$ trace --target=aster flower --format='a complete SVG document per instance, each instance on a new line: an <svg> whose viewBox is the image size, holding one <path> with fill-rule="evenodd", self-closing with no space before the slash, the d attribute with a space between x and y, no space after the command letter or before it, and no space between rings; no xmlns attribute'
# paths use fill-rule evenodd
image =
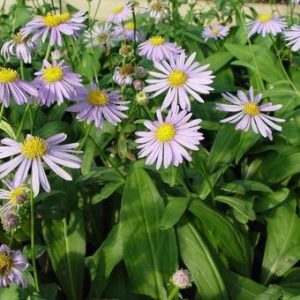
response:
<svg viewBox="0 0 300 300"><path fill-rule="evenodd" d="M288 46L292 46L291 50L294 51L298 51L300 48L300 26L298 25L293 25L290 29L285 31L284 33L285 39L288 43L287 44Z"/></svg>
<svg viewBox="0 0 300 300"><path fill-rule="evenodd" d="M251 125L252 130L257 134L260 133L263 137L267 137L272 141L272 133L271 128L281 132L282 127L274 123L277 122L283 122L286 120L278 118L265 114L265 112L270 112L279 110L283 105L273 105L272 103L268 103L260 105L259 104L262 98L262 94L254 95L252 86L249 90L249 96L242 91L238 91L237 97L229 93L222 94L223 98L230 102L230 105L226 104L217 103L216 108L221 111L232 112L237 112L233 115L220 121L222 122L237 123L236 128L237 130L248 131Z"/></svg>
<svg viewBox="0 0 300 300"><path fill-rule="evenodd" d="M125 64L124 66L120 67L116 67L114 71L113 79L118 85L122 86L131 85L133 81L134 68L133 67L131 64Z"/></svg>
<svg viewBox="0 0 300 300"><path fill-rule="evenodd" d="M80 11L72 15L68 12L60 14L49 14L45 16L41 17L40 16L28 23L21 31L21 35L27 36L33 34L32 38L34 42L41 37L42 42L45 43L47 37L50 35L50 39L49 41L50 45L57 45L62 46L62 34L70 36L76 37L79 31L86 27L83 23L86 19L85 11Z"/></svg>
<svg viewBox="0 0 300 300"><path fill-rule="evenodd" d="M81 159L71 153L77 154L81 152L73 150L78 146L78 143L58 145L67 139L67 134L61 133L45 139L35 136L27 135L23 143L21 143L9 138L5 138L1 140L2 146L0 148L0 157L1 159L17 155L16 157L0 165L0 178L4 178L15 169L18 168L13 180L13 186L20 186L26 179L28 177L29 169L31 169L31 179L34 195L37 196L41 185L46 192L50 192L50 185L45 173L43 165L43 162L59 176L66 180L72 180L72 177L58 165L76 169L80 168Z"/></svg>
<svg viewBox="0 0 300 300"><path fill-rule="evenodd" d="M264 37L268 34L276 35L281 32L282 32L286 24L283 20L277 17L270 14L260 14L255 21L252 21L248 23L249 31L250 29L248 36L250 37L255 34L259 34L263 36Z"/></svg>
<svg viewBox="0 0 300 300"><path fill-rule="evenodd" d="M209 39L215 39L213 40L223 39L227 36L229 32L229 28L220 24L214 24L204 28L202 35L205 41L206 41Z"/></svg>
<svg viewBox="0 0 300 300"><path fill-rule="evenodd" d="M39 90L38 96L38 100L39 104L49 106L54 103L57 102L59 105L63 103L64 99L69 99L73 98L76 94L76 88L81 87L81 77L79 74L72 72L71 68L65 65L64 61L58 62L54 61L51 65L47 60L43 60L43 69L35 73L36 77L34 81L35 85Z"/></svg>
<svg viewBox="0 0 300 300"><path fill-rule="evenodd" d="M192 286L191 274L190 273L188 270L180 269L181 270L177 270L172 276L171 281L172 282L174 286L178 287L180 289L185 289Z"/></svg>
<svg viewBox="0 0 300 300"><path fill-rule="evenodd" d="M0 101L5 107L9 107L10 100L11 96L17 104L20 105L28 102L31 96L37 97L38 93L34 85L21 79L17 71L9 68L0 67Z"/></svg>
<svg viewBox="0 0 300 300"><path fill-rule="evenodd" d="M3 243L0 247L0 287L6 287L13 283L18 285L22 285L22 287L26 287L27 285L23 272L27 269L28 263L26 259L22 254L20 250L15 251L11 249Z"/></svg>
<svg viewBox="0 0 300 300"><path fill-rule="evenodd" d="M113 47L115 38L112 31L112 25L107 23L103 24L104 25L95 24L91 30L92 31L86 31L84 34L84 40L87 46L88 47L93 48L97 47L104 48L109 48Z"/></svg>
<svg viewBox="0 0 300 300"><path fill-rule="evenodd" d="M131 17L132 13L131 6L131 1L128 0L122 5L117 6L113 8L112 13L108 18L107 20L110 22L119 24L127 20Z"/></svg>
<svg viewBox="0 0 300 300"><path fill-rule="evenodd" d="M300 2L300 0L291 0L291 3L295 4L299 4Z"/></svg>
<svg viewBox="0 0 300 300"><path fill-rule="evenodd" d="M19 31L18 33L14 35L12 39L4 43L1 49L1 55L8 61L10 57L11 56L15 56L19 59L24 61L26 63L31 63L32 58L31 57L31 52L36 49L37 44L33 42L30 37L24 37Z"/></svg>
<svg viewBox="0 0 300 300"><path fill-rule="evenodd" d="M179 112L178 106L174 111L170 110L164 121L160 110L157 111L157 121L145 121L144 125L149 131L136 132L136 134L139 138L135 141L138 145L137 148L141 149L138 155L140 158L147 157L146 161L146 165L153 165L156 161L156 168L159 169L163 163L164 168L166 168L171 164L178 166L185 159L191 162L191 156L186 149L199 150L198 146L203 139L203 135L199 132L201 120L199 119L189 121L192 115L186 111Z"/></svg>
<svg viewBox="0 0 300 300"><path fill-rule="evenodd" d="M154 62L154 66L159 72L148 72L155 78L146 80L150 85L144 88L145 92L150 93L155 92L150 98L154 98L168 90L168 92L162 105L162 109L168 108L172 103L172 109L176 109L178 102L182 109L190 110L191 108L190 101L188 95L190 95L198 101L200 102L204 102L198 93L207 94L214 89L209 86L213 81L214 76L212 75L212 71L208 70L209 65L202 66L197 62L193 62L197 53L194 53L186 59L184 51L180 56L172 57L168 61Z"/></svg>
<svg viewBox="0 0 300 300"><path fill-rule="evenodd" d="M117 92L107 92L98 88L96 84L92 84L89 88L80 88L77 95L75 100L80 102L66 109L68 111L77 113L77 119L81 121L85 120L89 123L95 122L95 126L102 128L105 120L112 124L116 126L124 118L127 116L122 112L128 110L127 104L129 103L122 100L121 95Z"/></svg>
<svg viewBox="0 0 300 300"><path fill-rule="evenodd" d="M13 182L9 181L5 181L3 180L4 185L6 186L8 190L2 189L0 189L0 199L4 201L4 205L0 208L0 212L3 214L7 213L12 210L17 211L27 200L29 196L30 190L24 185L15 186Z"/></svg>
<svg viewBox="0 0 300 300"><path fill-rule="evenodd" d="M184 51L174 43L167 42L162 36L153 36L146 41L140 44L138 48L139 54L141 56L153 61L159 61L164 60L170 57L180 54L180 53Z"/></svg>
<svg viewBox="0 0 300 300"><path fill-rule="evenodd" d="M132 22L126 22L123 27L121 26L117 26L114 31L114 36L121 39L125 39L129 41L133 41L134 39L134 23ZM135 38L136 42L139 42L143 40L144 39L144 35L140 30L136 29L135 34Z"/></svg>
<svg viewBox="0 0 300 300"><path fill-rule="evenodd" d="M166 7L161 1L158 1L151 4L149 11L149 16L154 19L155 19L156 22L160 21L167 17L168 13L168 11Z"/></svg>

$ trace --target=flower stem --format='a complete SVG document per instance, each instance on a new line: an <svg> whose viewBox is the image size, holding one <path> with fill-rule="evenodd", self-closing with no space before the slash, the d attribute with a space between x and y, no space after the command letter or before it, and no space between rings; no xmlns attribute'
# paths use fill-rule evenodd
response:
<svg viewBox="0 0 300 300"><path fill-rule="evenodd" d="M27 114L30 109L30 105L29 102L26 106L25 110L22 116L22 118L17 131L16 137L17 141L23 128L24 122L27 116Z"/></svg>
<svg viewBox="0 0 300 300"><path fill-rule="evenodd" d="M40 289L39 288L39 283L38 279L36 262L35 243L35 230L34 208L34 201L33 192L31 188L30 197L30 207L31 225L31 256L33 269L34 281L35 287L37 292L39 293Z"/></svg>
<svg viewBox="0 0 300 300"><path fill-rule="evenodd" d="M0 115L0 123L1 121L3 116L4 110L5 108L3 103L1 104Z"/></svg>
<svg viewBox="0 0 300 300"><path fill-rule="evenodd" d="M82 140L79 147L79 150L81 150L84 146L88 138L90 133L93 126L93 124L91 123L88 128L85 134L85 135Z"/></svg>
<svg viewBox="0 0 300 300"><path fill-rule="evenodd" d="M136 38L136 32L137 28L136 17L134 5L132 5L132 15L134 26L134 36L133 43L133 47L135 50L137 45Z"/></svg>
<svg viewBox="0 0 300 300"><path fill-rule="evenodd" d="M49 59L51 51L51 47L52 49L50 42L49 42L46 53L45 58L47 61Z"/></svg>
<svg viewBox="0 0 300 300"><path fill-rule="evenodd" d="M178 287L174 287L168 297L167 300L171 300L175 298L174 297L178 294L179 290L179 288Z"/></svg>

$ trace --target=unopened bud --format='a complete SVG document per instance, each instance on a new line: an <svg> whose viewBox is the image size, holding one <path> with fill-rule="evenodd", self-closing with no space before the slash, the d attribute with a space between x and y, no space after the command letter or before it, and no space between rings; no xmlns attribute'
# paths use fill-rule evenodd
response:
<svg viewBox="0 0 300 300"><path fill-rule="evenodd" d="M185 289L189 287L191 287L192 283L191 276L190 272L188 270L180 269L174 273L171 279L171 281L174 285L175 286L181 289Z"/></svg>
<svg viewBox="0 0 300 300"><path fill-rule="evenodd" d="M56 61L60 59L62 56L62 52L58 50L55 50L51 52L51 56L52 60L56 60Z"/></svg>
<svg viewBox="0 0 300 300"><path fill-rule="evenodd" d="M123 45L119 50L119 54L123 57L125 58L128 57L132 56L134 53L134 49L129 45Z"/></svg>
<svg viewBox="0 0 300 300"><path fill-rule="evenodd" d="M145 92L141 91L142 92L137 93L135 98L138 104L142 106L143 106L147 105L149 101L147 100L149 100L148 96Z"/></svg>
<svg viewBox="0 0 300 300"><path fill-rule="evenodd" d="M144 82L138 79L133 81L133 85L135 89L135 90L139 91L143 90L144 86Z"/></svg>
<svg viewBox="0 0 300 300"><path fill-rule="evenodd" d="M16 229L19 224L19 218L16 214L12 213L8 213L2 217L2 224L5 231L11 231Z"/></svg>

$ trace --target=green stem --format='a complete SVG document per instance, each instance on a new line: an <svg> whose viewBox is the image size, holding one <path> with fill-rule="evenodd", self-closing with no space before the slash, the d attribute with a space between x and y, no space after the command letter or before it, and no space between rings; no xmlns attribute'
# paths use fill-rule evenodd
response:
<svg viewBox="0 0 300 300"><path fill-rule="evenodd" d="M168 297L167 300L171 300L174 299L175 295L176 297L179 291L179 288L178 287L174 287Z"/></svg>
<svg viewBox="0 0 300 300"><path fill-rule="evenodd" d="M29 102L26 106L25 110L22 116L22 118L17 131L16 137L17 141L23 128L24 122L27 116L27 114L30 109L30 105Z"/></svg>
<svg viewBox="0 0 300 300"><path fill-rule="evenodd" d="M93 20L96 19L97 14L100 7L101 1L102 0L98 0L98 1L95 12L93 18Z"/></svg>
<svg viewBox="0 0 300 300"><path fill-rule="evenodd" d="M52 8L55 14L56 14L56 10L54 2L54 0L51 0Z"/></svg>
<svg viewBox="0 0 300 300"><path fill-rule="evenodd" d="M14 231L12 231L10 235L9 243L9 247L11 248L13 243L14 237Z"/></svg>
<svg viewBox="0 0 300 300"><path fill-rule="evenodd" d="M0 115L0 123L1 121L3 116L4 110L5 108L3 103L1 104Z"/></svg>
<svg viewBox="0 0 300 300"><path fill-rule="evenodd" d="M52 46L51 45L49 41L49 44L48 44L46 53L45 58L47 60L49 60L50 55Z"/></svg>
<svg viewBox="0 0 300 300"><path fill-rule="evenodd" d="M207 170L201 159L200 160L200 165L203 172L204 177L207 182L211 192L213 203L215 203L215 195L213 187L209 178L209 176L207 172Z"/></svg>
<svg viewBox="0 0 300 300"><path fill-rule="evenodd" d="M91 123L88 128L85 134L85 135L82 140L79 147L79 150L81 150L85 144L88 138L90 133L93 126L93 124Z"/></svg>
<svg viewBox="0 0 300 300"><path fill-rule="evenodd" d="M30 208L31 226L31 256L33 269L34 281L35 287L37 292L39 293L40 289L39 288L39 283L38 279L36 262L35 243L35 227L34 208L34 201L33 192L31 189L30 196Z"/></svg>
<svg viewBox="0 0 300 300"><path fill-rule="evenodd" d="M78 64L81 64L81 60L79 56L78 50L76 45L75 40L74 38L71 39L72 43L72 44L74 51Z"/></svg>
<svg viewBox="0 0 300 300"><path fill-rule="evenodd" d="M20 67L21 77L24 81L25 78L24 69L24 63L22 59L20 59Z"/></svg>
<svg viewBox="0 0 300 300"><path fill-rule="evenodd" d="M286 78L290 85L298 96L300 96L300 92L299 91L292 81L283 64L282 61L280 54L280 52L276 44L276 42L272 35L270 35L274 46L277 58L280 66Z"/></svg>
<svg viewBox="0 0 300 300"><path fill-rule="evenodd" d="M133 47L135 50L137 46L136 39L136 29L137 31L136 17L134 5L132 5L132 15L134 26L134 36L133 43Z"/></svg>

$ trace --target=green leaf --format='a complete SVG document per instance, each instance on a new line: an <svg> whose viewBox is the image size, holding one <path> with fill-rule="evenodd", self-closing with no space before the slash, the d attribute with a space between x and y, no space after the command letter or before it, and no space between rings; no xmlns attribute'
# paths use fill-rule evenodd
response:
<svg viewBox="0 0 300 300"><path fill-rule="evenodd" d="M177 249L174 231L171 229L163 231L159 229L160 222L164 211L164 203L152 180L146 172L141 168L134 165L131 170L127 179L123 194L120 216L121 235L122 237L124 258L130 280L136 293L147 295L155 299L162 299L166 297L166 292L164 287L177 266Z"/></svg>
<svg viewBox="0 0 300 300"><path fill-rule="evenodd" d="M173 198L170 197L167 205L164 212L161 222L160 227L164 230L168 229L174 226L180 219L186 210L190 202L191 201L187 198L183 197Z"/></svg>
<svg viewBox="0 0 300 300"><path fill-rule="evenodd" d="M119 189L121 187L125 184L124 183L123 181L118 181L120 182L114 182L106 183L101 190L100 193L98 193L92 197L91 202L92 204L96 204L106 199Z"/></svg>
<svg viewBox="0 0 300 300"><path fill-rule="evenodd" d="M82 158L81 171L83 175L87 175L90 171L93 165L95 156L96 148L95 144L92 141L88 140L84 149L84 154L83 152Z"/></svg>
<svg viewBox="0 0 300 300"><path fill-rule="evenodd" d="M203 60L202 60L201 64L203 65L208 64L210 65L210 69L214 72L216 72L224 66L231 60L233 56L229 52L225 51L220 51L218 52L213 54Z"/></svg>
<svg viewBox="0 0 300 300"><path fill-rule="evenodd" d="M20 300L18 291L16 287L8 287L6 288L0 288L0 299L6 300Z"/></svg>
<svg viewBox="0 0 300 300"><path fill-rule="evenodd" d="M227 256L231 266L237 271L245 275L249 275L251 271L251 247L244 235L240 232L238 228L222 215L216 211L206 205L202 202L198 200L194 200L189 207L189 209L202 223L205 226L211 231L217 241L217 245L222 251Z"/></svg>
<svg viewBox="0 0 300 300"><path fill-rule="evenodd" d="M240 214L247 220L252 220L252 221L256 219L255 213L252 208L253 205L252 202L246 200L248 199L242 199L235 197L226 196L220 195L215 198L215 200L220 202L225 203L232 207L234 209Z"/></svg>
<svg viewBox="0 0 300 300"><path fill-rule="evenodd" d="M219 299L217 300L229 299L221 274L221 270L217 261L217 256L213 254L193 225L189 223L186 223L178 227L178 238L181 256L185 264L191 273L199 294L204 299Z"/></svg>
<svg viewBox="0 0 300 300"><path fill-rule="evenodd" d="M14 130L11 125L7 122L3 120L1 120L0 123L0 129L4 131L10 138L16 139L16 136Z"/></svg>
<svg viewBox="0 0 300 300"><path fill-rule="evenodd" d="M231 125L225 125L220 128L215 138L208 161L208 168L211 172L223 166L231 163L235 156L238 149L237 145L238 145L240 138L240 132L236 131Z"/></svg>
<svg viewBox="0 0 300 300"><path fill-rule="evenodd" d="M266 284L271 281L273 277L281 276L293 266L300 258L300 220L295 211L296 207L295 205L296 201L288 201L290 202L285 202L271 211L267 216L267 238L263 260L262 277L262 281Z"/></svg>
<svg viewBox="0 0 300 300"><path fill-rule="evenodd" d="M86 244L83 218L80 212L76 211L71 213L68 221L66 218L58 220L47 220L43 222L43 233L47 248L47 251L51 261L54 270L63 289L70 300L77 300L81 299L82 286L84 277L84 261Z"/></svg>
<svg viewBox="0 0 300 300"><path fill-rule="evenodd" d="M233 193L237 193L243 195L250 191L260 192L267 193L273 193L272 189L268 186L260 182L249 180L244 179L242 180L237 180L230 182L226 184L222 187L222 190Z"/></svg>
<svg viewBox="0 0 300 300"><path fill-rule="evenodd" d="M115 266L122 260L123 256L122 246L122 242L120 230L120 226L116 224L113 228L106 239L98 250L92 256L87 259L87 264L90 272L91 280L91 287L89 293L90 297L100 298L106 286L111 273Z"/></svg>

